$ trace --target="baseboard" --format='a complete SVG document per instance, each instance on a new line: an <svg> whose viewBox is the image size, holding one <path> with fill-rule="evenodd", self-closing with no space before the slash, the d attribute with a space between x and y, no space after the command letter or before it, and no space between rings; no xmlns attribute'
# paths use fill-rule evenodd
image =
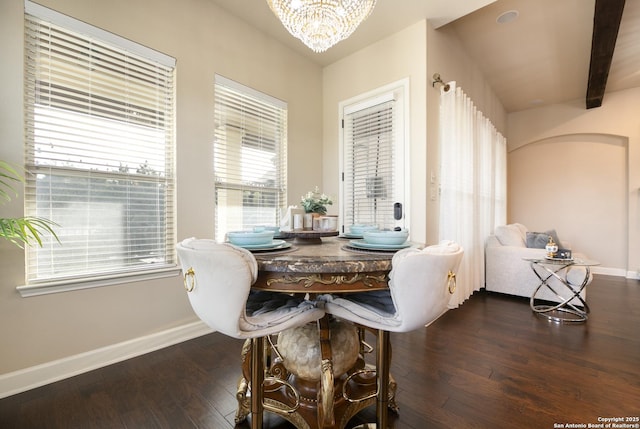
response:
<svg viewBox="0 0 640 429"><path fill-rule="evenodd" d="M611 276L626 277L628 272L622 268L614 268L599 266L594 266L590 268L593 274L598 274Z"/></svg>
<svg viewBox="0 0 640 429"><path fill-rule="evenodd" d="M626 278L640 280L640 270L638 271L628 271L626 274Z"/></svg>
<svg viewBox="0 0 640 429"><path fill-rule="evenodd" d="M64 379L144 354L213 332L212 330L201 321L185 325L131 340L39 365L0 375L0 399Z"/></svg>

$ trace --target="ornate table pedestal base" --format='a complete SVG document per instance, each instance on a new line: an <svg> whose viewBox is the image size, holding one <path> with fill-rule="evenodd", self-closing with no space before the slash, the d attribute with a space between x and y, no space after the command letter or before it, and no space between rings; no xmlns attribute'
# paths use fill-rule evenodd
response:
<svg viewBox="0 0 640 429"><path fill-rule="evenodd" d="M292 330L285 335L281 334L278 346L272 347L269 360L266 364L267 375L285 380L295 391L286 388L279 384L265 384L264 399L268 411L278 414L299 429L343 429L351 418L360 411L376 403L375 393L377 389L376 372L368 372L350 377L354 372L365 368L373 371L375 367L364 363L364 329L357 329L355 345L348 338L357 327L348 322L330 323L326 317L319 322L317 327L313 324ZM239 382L237 391L238 409L236 416L236 424L244 421L250 413L250 391L247 380L250 380L251 342L247 341L242 349L243 375ZM390 377L388 385L388 407L397 412L397 406L395 402L396 384ZM356 348L355 355L340 350L340 346L345 344ZM342 394L345 389L349 398L368 398L361 401L346 400ZM287 366L287 352L290 357L301 356L298 362L289 362ZM296 404L296 395L299 399L299 404L294 411L286 410ZM325 341L332 337L334 341ZM315 342L315 347L308 345ZM329 369L329 374L323 371ZM330 356L327 360L327 351Z"/></svg>

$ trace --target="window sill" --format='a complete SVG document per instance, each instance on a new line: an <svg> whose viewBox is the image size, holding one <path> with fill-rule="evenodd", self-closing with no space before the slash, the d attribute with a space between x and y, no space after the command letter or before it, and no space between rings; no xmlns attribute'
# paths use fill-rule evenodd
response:
<svg viewBox="0 0 640 429"><path fill-rule="evenodd" d="M175 266L141 273L125 273L118 275L78 279L68 279L60 281L53 281L34 284L17 286L17 290L23 298L42 295L57 293L115 285L134 282L151 280L172 277L180 274L180 267Z"/></svg>

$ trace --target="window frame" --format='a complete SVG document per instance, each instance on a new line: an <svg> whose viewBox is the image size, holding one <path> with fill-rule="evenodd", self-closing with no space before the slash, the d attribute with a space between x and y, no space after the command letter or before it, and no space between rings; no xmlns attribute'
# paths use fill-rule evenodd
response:
<svg viewBox="0 0 640 429"><path fill-rule="evenodd" d="M282 207L286 207L287 197L287 132L288 106L286 102L239 83L216 73L214 81L215 115L214 120L215 132L213 144L214 198L215 213L214 217L215 239L220 242L226 240L226 233L233 230L250 229L257 226L279 226ZM256 178L247 181L248 171L262 173L263 177L272 176L273 183L269 185L268 180ZM229 205L222 203L224 190L228 201L237 203ZM272 156L268 162L263 157L267 155ZM243 195L237 195L237 191L241 191ZM252 200L255 195L259 200ZM252 158L250 152L256 153ZM246 210L251 206L254 210Z"/></svg>
<svg viewBox="0 0 640 429"><path fill-rule="evenodd" d="M59 111L62 115L62 121L79 114L70 102L57 109L50 106L39 107L36 97L37 87L40 83L39 70L53 61L47 61L37 64L27 51L41 42L29 40L30 28L38 29L46 25L50 30L71 35L89 45L94 42L97 50L104 46L129 58L126 62L142 60L163 69L170 80L163 93L168 97L164 110L157 110L165 116L161 125L143 126L159 136L157 146L162 154L162 168L154 174L139 173L143 165L128 165L129 169L138 169L137 173L127 175L115 170L97 157L97 167L83 169L66 160L67 166L49 165L44 167L66 174L88 177L95 176L117 180L127 176L127 180L141 180L147 182L162 183L162 191L155 190L153 195L163 192L163 197L158 203L161 227L157 240L162 246L161 262L154 261L148 265L123 263L115 268L99 269L90 266L86 271L76 275L66 273L34 277L30 263L41 252L45 252L46 248L26 248L25 284L16 288L23 297L81 289L174 276L179 272L175 250L176 225L175 218L175 76L176 60L169 56L114 34L32 2L24 0L25 24L25 134L25 165L27 170L25 189L25 215L30 216L52 217L37 211L36 188L36 175L42 167L34 162L37 157L34 151L38 144L34 131L38 125L34 122L39 108L41 112ZM102 122L110 121L110 126L131 130L133 126L143 128L139 118L130 120L118 119L118 115L124 115L124 109L116 107L121 93L115 92L113 98L105 97L97 90L80 94L79 102L90 97L107 102L115 119L99 114L84 115L87 121ZM64 90L78 91L79 81L69 80L71 85L60 87ZM131 236L123 232L126 241L123 247L130 246ZM60 226L55 228L64 243L64 235L59 232ZM53 87L54 79L43 81ZM115 80L119 79L117 72L123 68L116 68ZM77 64L82 64L82 57L78 55ZM91 253L91 247L85 247L85 251ZM59 245L52 239L50 245ZM126 252L121 258L126 261Z"/></svg>

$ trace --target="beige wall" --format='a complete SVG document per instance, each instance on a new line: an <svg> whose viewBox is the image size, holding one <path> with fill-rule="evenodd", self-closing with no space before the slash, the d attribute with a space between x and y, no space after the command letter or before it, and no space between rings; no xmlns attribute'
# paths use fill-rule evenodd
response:
<svg viewBox="0 0 640 429"><path fill-rule="evenodd" d="M531 143L510 152L508 156L509 172L508 182L512 191L509 196L509 217L525 225L532 231L544 231L556 228L562 247L568 247L602 263L598 270L605 268L618 270L618 275L626 275L627 235L627 138L597 134L561 136Z"/></svg>
<svg viewBox="0 0 640 429"><path fill-rule="evenodd" d="M322 180L322 95L322 69L221 10L207 0L109 0L38 0L42 4L177 58L177 194L178 238L212 236L214 211L212 190L213 82L214 72L289 102L289 199L295 203L300 195ZM28 298L21 298L14 287L24 282L23 252L3 241L0 245L0 375L13 371L178 327L197 320L188 303L179 277ZM1 0L0 11L0 158L21 165L23 152L22 79L23 0ZM22 200L18 199L7 206L0 207L2 217L19 216L22 212Z"/></svg>
<svg viewBox="0 0 640 429"><path fill-rule="evenodd" d="M586 110L584 100L508 114L509 173L509 222L533 223L535 228L553 228L555 221L549 217L545 197L557 202L562 194L569 196L572 203L556 205L559 209L554 216L563 229L557 228L560 238L567 235L575 250L585 250L588 256L602 262L599 272L636 277L640 264L640 135L640 88L606 94L602 107ZM577 162L580 168L571 167L572 186L545 187L530 169L519 168L526 162L530 166L538 166L542 172L547 164L559 170L558 156L569 166ZM537 189L541 198L521 198L532 190L531 181L542 184ZM543 151L530 149L542 144L548 149ZM596 194L584 195L585 187L589 187ZM528 154L526 161L522 159L522 154ZM610 223L620 223L619 228Z"/></svg>

